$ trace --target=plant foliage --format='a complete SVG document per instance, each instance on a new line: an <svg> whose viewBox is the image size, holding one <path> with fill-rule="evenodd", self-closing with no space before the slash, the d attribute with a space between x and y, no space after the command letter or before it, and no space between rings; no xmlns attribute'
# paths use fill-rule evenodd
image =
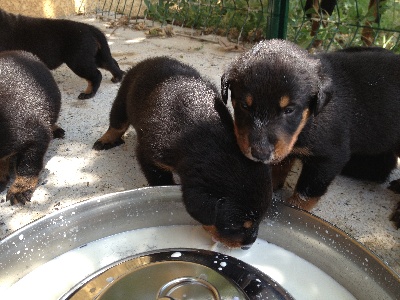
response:
<svg viewBox="0 0 400 300"><path fill-rule="evenodd" d="M337 0L338 3L332 15L321 14L318 10L312 9L306 13L313 13L314 18L318 19L321 24L316 36L310 36L311 22L307 17L304 8L306 0L290 0L287 22L287 39L294 41L305 47L313 46L316 40L321 42L319 47L325 50L332 49L338 49L350 46L364 45L361 38L363 29L366 25L373 27L373 41L374 45L391 49L399 52L400 12L400 0L379 0L379 21L375 24L375 17L373 9L368 10L369 0ZM271 3L275 1L286 1L284 0L143 0L147 7L146 17L164 24L170 24L199 29L202 35L212 33L226 36L236 41L255 42L262 39L269 38L267 30L271 15Z"/></svg>

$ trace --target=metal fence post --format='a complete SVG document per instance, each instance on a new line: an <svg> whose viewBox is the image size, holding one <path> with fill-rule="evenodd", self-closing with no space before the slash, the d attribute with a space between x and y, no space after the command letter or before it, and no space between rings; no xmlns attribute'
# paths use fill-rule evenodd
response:
<svg viewBox="0 0 400 300"><path fill-rule="evenodd" d="M266 38L269 39L274 38L285 39L287 34L287 25L289 6L289 0L269 0L268 3L268 19L266 33Z"/></svg>

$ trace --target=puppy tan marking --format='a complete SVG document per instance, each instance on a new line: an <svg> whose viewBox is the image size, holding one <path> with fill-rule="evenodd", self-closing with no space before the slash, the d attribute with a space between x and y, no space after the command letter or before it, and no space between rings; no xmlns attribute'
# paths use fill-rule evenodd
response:
<svg viewBox="0 0 400 300"><path fill-rule="evenodd" d="M247 229L249 229L253 226L254 222L249 220L245 222L244 221L243 227Z"/></svg>
<svg viewBox="0 0 400 300"><path fill-rule="evenodd" d="M232 249L239 248L242 246L242 241L236 241L231 238L229 239L224 238L219 235L217 228L213 225L203 225L203 227L206 231L210 233L214 240L222 243L227 247Z"/></svg>
<svg viewBox="0 0 400 300"><path fill-rule="evenodd" d="M277 163L281 161L283 159L292 151L293 147L296 142L299 135L307 122L308 119L310 115L310 112L308 108L303 111L302 118L300 122L298 127L292 136L285 135L283 134L281 138L280 137L275 145L274 154L272 163Z"/></svg>
<svg viewBox="0 0 400 300"><path fill-rule="evenodd" d="M24 204L27 202L25 201L30 201L31 196L34 190L38 183L38 177L36 176L17 176L15 180L9 189L7 193L7 198L11 200L10 201L12 205L20 203Z"/></svg>
<svg viewBox="0 0 400 300"><path fill-rule="evenodd" d="M249 141L248 136L248 130L244 129L240 130L235 121L234 124L234 132L240 149L247 157L251 157L251 153L250 152L251 150Z"/></svg>
<svg viewBox="0 0 400 300"><path fill-rule="evenodd" d="M305 147L294 147L292 151L292 155L293 154L304 156L311 156L312 154L311 150L309 148Z"/></svg>
<svg viewBox="0 0 400 300"><path fill-rule="evenodd" d="M164 164L161 162L156 161L155 164L158 167L166 171L175 172L174 168L173 168L170 166L166 164Z"/></svg>
<svg viewBox="0 0 400 300"><path fill-rule="evenodd" d="M286 200L286 203L290 204L304 210L309 211L316 205L320 198L321 197L317 197L309 198L301 195L297 192L294 192L293 195Z"/></svg>
<svg viewBox="0 0 400 300"><path fill-rule="evenodd" d="M289 97L285 95L286 96L282 96L279 102L280 107L283 108L284 108L289 105L290 101Z"/></svg>
<svg viewBox="0 0 400 300"><path fill-rule="evenodd" d="M282 188L291 169L296 159L292 159L286 158L279 163L274 165L272 165L272 178L273 190L275 191L281 188Z"/></svg>
<svg viewBox="0 0 400 300"><path fill-rule="evenodd" d="M91 81L87 80L88 85L87 86L86 91L85 89L84 94L91 94L93 91L93 83Z"/></svg>
<svg viewBox="0 0 400 300"><path fill-rule="evenodd" d="M251 95L247 95L245 99L246 104L249 108L250 107L253 105L253 97Z"/></svg>
<svg viewBox="0 0 400 300"><path fill-rule="evenodd" d="M126 124L122 124L120 129L115 128L111 127L103 134L103 136L96 141L95 145L98 144L107 145L107 144L116 146L115 144L120 142L122 137L128 128L129 127L129 123L124 123Z"/></svg>

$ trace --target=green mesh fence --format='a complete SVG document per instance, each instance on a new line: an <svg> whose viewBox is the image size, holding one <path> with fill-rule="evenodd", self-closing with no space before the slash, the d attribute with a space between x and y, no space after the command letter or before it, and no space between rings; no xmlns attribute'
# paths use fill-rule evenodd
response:
<svg viewBox="0 0 400 300"><path fill-rule="evenodd" d="M368 0L324 0L320 1L308 0L312 5L307 7L307 0L141 0L99 0L96 10L99 14L112 18L123 16L128 17L130 22L139 22L143 19L149 21L156 22L162 26L170 24L195 29L202 35L215 34L228 37L232 42L243 43L251 43L270 38L286 38L295 42L306 48L317 48L323 50L339 49L351 46L372 45L381 46L399 52L400 26L400 0L378 0L374 1ZM324 9L328 3L335 8L330 12Z"/></svg>
<svg viewBox="0 0 400 300"><path fill-rule="evenodd" d="M305 47L310 47L315 46L324 49L339 49L351 46L379 46L399 52L400 22L399 16L400 10L400 0L383 0L373 1L371 8L369 8L370 0L338 0L331 15L318 8L314 7L305 12L306 0L299 1L290 1L290 6L288 20L288 29L287 38ZM319 25L314 36L312 36L312 21L317 22Z"/></svg>

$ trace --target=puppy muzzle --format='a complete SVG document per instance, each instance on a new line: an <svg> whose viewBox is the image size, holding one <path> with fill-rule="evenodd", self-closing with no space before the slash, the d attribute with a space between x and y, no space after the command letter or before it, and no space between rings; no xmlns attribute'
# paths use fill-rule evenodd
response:
<svg viewBox="0 0 400 300"><path fill-rule="evenodd" d="M262 162L266 163L270 161L272 159L274 147L267 142L263 142L261 143L255 143L251 145L251 151L250 149L251 159L253 160Z"/></svg>
<svg viewBox="0 0 400 300"><path fill-rule="evenodd" d="M253 244L254 243L246 245L241 246L241 249L244 250L249 250Z"/></svg>
<svg viewBox="0 0 400 300"><path fill-rule="evenodd" d="M258 227L254 227L250 235L246 236L242 241L242 244L241 249L244 250L249 250L256 240L258 235Z"/></svg>

